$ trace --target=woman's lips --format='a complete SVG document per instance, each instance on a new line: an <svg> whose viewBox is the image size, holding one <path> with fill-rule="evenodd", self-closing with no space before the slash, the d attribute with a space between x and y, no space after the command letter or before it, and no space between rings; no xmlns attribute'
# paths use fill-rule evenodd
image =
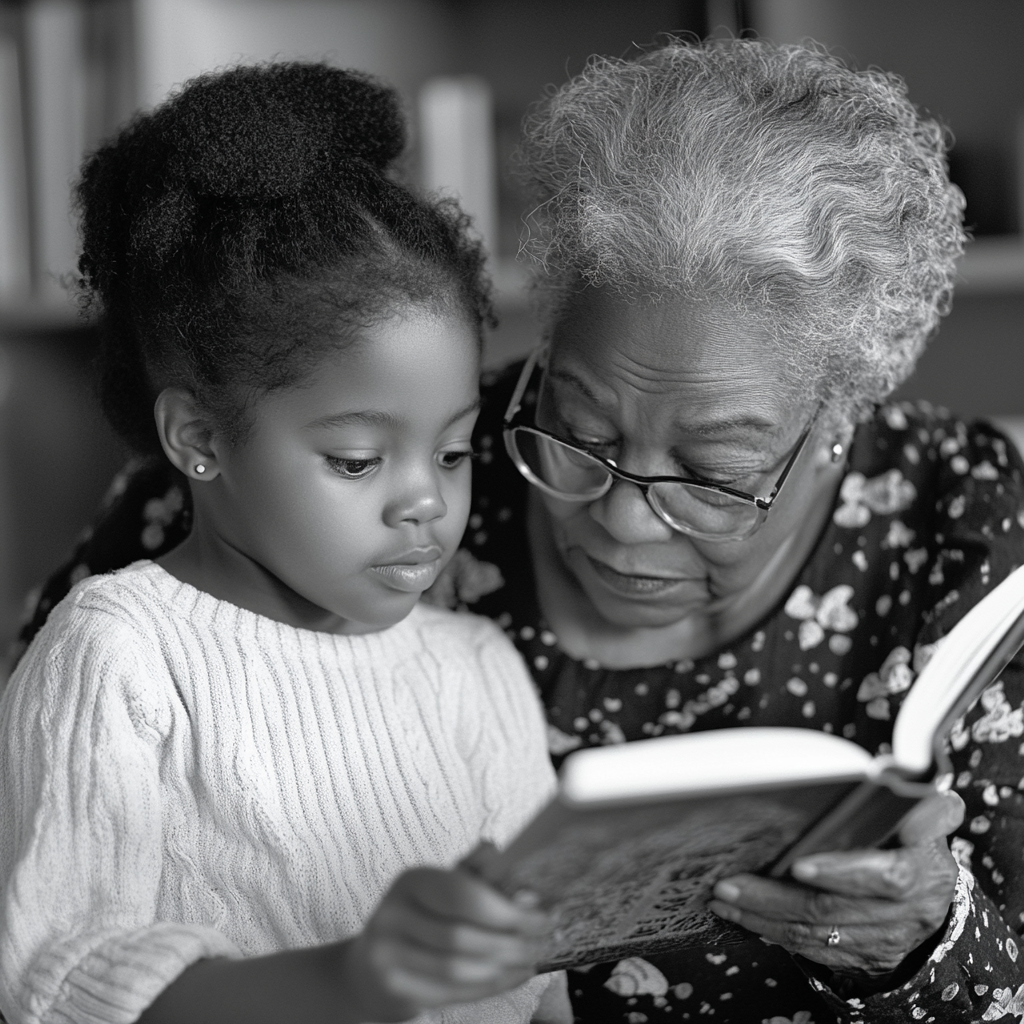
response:
<svg viewBox="0 0 1024 1024"><path fill-rule="evenodd" d="M668 577L621 573L584 552L585 560L603 583L615 592L628 596L658 596L685 584L699 582L695 579L688 577Z"/></svg>
<svg viewBox="0 0 1024 1024"><path fill-rule="evenodd" d="M407 556L400 556L403 560L372 566L368 570L390 588L403 592L412 593L423 591L430 587L438 576L441 565L441 553L439 549L430 549L429 551L412 553Z"/></svg>

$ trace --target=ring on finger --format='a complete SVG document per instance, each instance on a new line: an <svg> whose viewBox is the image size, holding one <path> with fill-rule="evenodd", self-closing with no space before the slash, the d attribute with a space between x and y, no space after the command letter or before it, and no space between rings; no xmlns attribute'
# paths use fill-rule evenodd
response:
<svg viewBox="0 0 1024 1024"><path fill-rule="evenodd" d="M841 940L841 937L837 926L833 925L827 936L826 940L828 947L833 947L839 944Z"/></svg>

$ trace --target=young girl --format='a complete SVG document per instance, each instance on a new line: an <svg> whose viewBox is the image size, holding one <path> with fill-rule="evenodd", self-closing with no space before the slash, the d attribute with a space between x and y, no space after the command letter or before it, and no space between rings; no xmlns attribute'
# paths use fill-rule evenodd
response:
<svg viewBox="0 0 1024 1024"><path fill-rule="evenodd" d="M502 897L456 864L482 842L505 843L547 797L552 785L540 714L525 670L501 632L488 621L416 605L458 546L467 518L481 323L490 313L479 253L452 206L426 202L387 173L403 146L403 126L394 94L360 75L318 65L276 64L199 78L159 109L139 117L88 161L78 190L83 226L82 279L104 325L100 394L111 422L140 452L168 458L188 481L196 511L188 540L161 559L82 581L52 615L9 684L0 709L0 1008L12 1024L128 1022L202 1024L424 1020L507 1022L565 1018L564 990L533 969L549 921L540 911Z"/></svg>

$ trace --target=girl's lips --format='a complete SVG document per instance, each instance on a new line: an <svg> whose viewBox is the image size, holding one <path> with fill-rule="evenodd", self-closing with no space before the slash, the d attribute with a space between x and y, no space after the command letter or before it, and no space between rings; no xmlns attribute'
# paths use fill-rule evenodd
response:
<svg viewBox="0 0 1024 1024"><path fill-rule="evenodd" d="M386 585L392 589L408 593L420 592L430 587L438 575L441 563L439 556L431 560L418 563L399 563L371 566L369 571L374 574Z"/></svg>
<svg viewBox="0 0 1024 1024"><path fill-rule="evenodd" d="M584 552L587 562L602 582L612 590L626 596L658 596L687 583L693 583L698 581L687 577L667 577L623 574Z"/></svg>

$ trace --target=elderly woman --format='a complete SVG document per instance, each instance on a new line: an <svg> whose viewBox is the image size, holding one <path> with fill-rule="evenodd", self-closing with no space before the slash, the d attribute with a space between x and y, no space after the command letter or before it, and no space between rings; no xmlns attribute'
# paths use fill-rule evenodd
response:
<svg viewBox="0 0 1024 1024"><path fill-rule="evenodd" d="M962 197L946 176L943 131L911 106L897 77L851 70L822 52L742 40L695 45L673 43L632 62L598 60L546 101L530 119L520 163L538 198L530 247L539 265L546 342L529 360L485 381L474 514L462 553L433 596L496 618L520 646L548 707L552 753L679 732L784 724L838 733L875 752L887 749L895 711L935 644L975 602L1024 560L1024 465L1000 433L926 406L887 404L950 303L955 261L963 246ZM1014 663L953 730L954 793L925 805L886 850L819 855L797 863L787 881L741 876L721 881L711 910L735 925L735 944L591 967L570 977L578 1018L598 1023L714 1019L781 1024L993 1020L1024 1015L1024 961L1019 952L1024 906L1023 673ZM40 598L30 633L74 578L163 553L188 531L187 493L167 468L142 465L123 479L97 528Z"/></svg>

